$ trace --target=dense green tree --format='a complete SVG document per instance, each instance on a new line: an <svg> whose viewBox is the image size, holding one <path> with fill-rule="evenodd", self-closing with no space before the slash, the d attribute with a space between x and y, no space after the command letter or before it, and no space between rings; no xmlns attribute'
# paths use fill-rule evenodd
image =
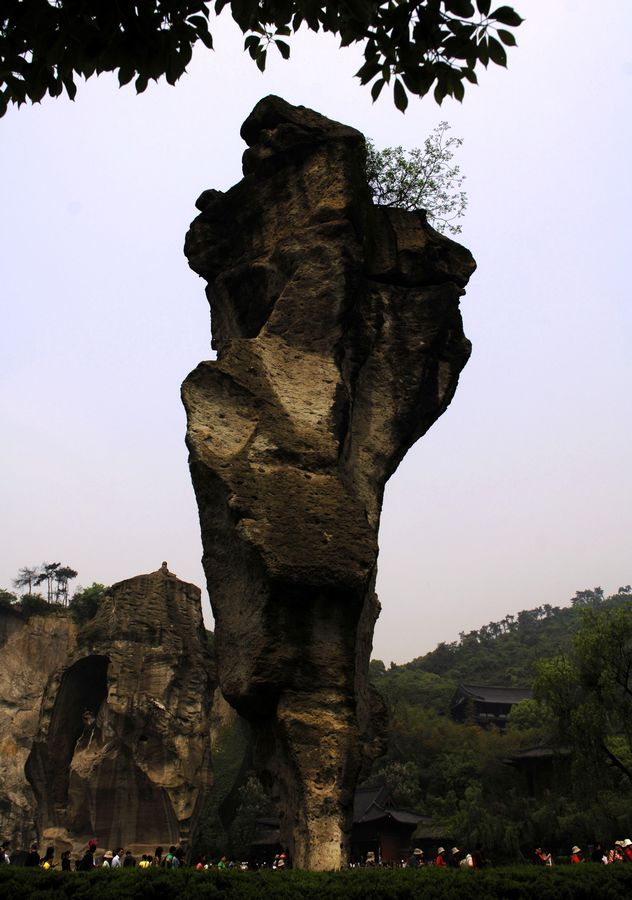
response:
<svg viewBox="0 0 632 900"><path fill-rule="evenodd" d="M553 724L553 720L547 707L535 700L529 699L525 699L513 706L509 714L507 722L508 728L513 731L518 731L522 732L527 731L543 730L547 737L550 732Z"/></svg>
<svg viewBox="0 0 632 900"><path fill-rule="evenodd" d="M7 609L12 607L17 601L17 595L4 589L0 588L0 609Z"/></svg>
<svg viewBox="0 0 632 900"><path fill-rule="evenodd" d="M51 613L55 610L40 593L28 593L21 596L19 602L19 608L23 615L28 618L33 615L46 615Z"/></svg>
<svg viewBox="0 0 632 900"><path fill-rule="evenodd" d="M416 762L410 760L406 762L394 760L381 762L375 770L370 779L364 783L368 786L383 785L387 790L395 805L401 807L412 809L419 807L422 803L421 780L421 772Z"/></svg>
<svg viewBox="0 0 632 900"><path fill-rule="evenodd" d="M585 605L581 615L581 622L569 655L540 662L535 686L537 695L549 706L555 716L561 739L569 744L586 778L591 775L603 782L604 771L611 767L632 786L632 601L627 599L625 605L617 607L597 607L591 604Z"/></svg>
<svg viewBox="0 0 632 900"><path fill-rule="evenodd" d="M604 590L600 587L596 587L591 590L587 590L577 591L571 602L574 607L591 606L598 606L604 601Z"/></svg>
<svg viewBox="0 0 632 900"><path fill-rule="evenodd" d="M378 205L391 206L410 210L425 209L430 223L438 232L461 233L461 226L455 222L464 215L467 205L467 194L461 189L465 176L461 175L459 166L452 164L455 148L462 146L462 139L446 136L450 126L443 120L425 141L422 148L415 148L408 151L399 146L378 151L372 141L367 141L367 176L374 200Z"/></svg>
<svg viewBox="0 0 632 900"><path fill-rule="evenodd" d="M108 589L105 585L94 582L91 586L76 591L70 601L69 606L73 618L77 623L82 624L88 621L94 617L102 600L106 594Z"/></svg>
<svg viewBox="0 0 632 900"><path fill-rule="evenodd" d="M274 809L261 784L255 776L251 775L239 789L238 794L238 803L236 811L229 829L229 846L231 857L240 860L247 860L250 855L250 850L256 835L256 826L257 820L274 814Z"/></svg>
<svg viewBox="0 0 632 900"><path fill-rule="evenodd" d="M136 91L144 91L150 79L164 78L173 85L184 72L198 40L210 49L214 45L209 28L211 7L217 15L227 8L245 36L245 48L263 72L269 47L275 47L285 59L291 54L287 38L303 25L314 31L327 31L339 36L342 45L363 44L365 62L356 74L376 98L386 84L392 85L395 105L404 111L410 94L422 96L434 88L435 99L440 103L447 95L463 100L465 82L477 83L477 66L506 65L506 46L516 45L513 29L521 24L522 18L508 5L491 10L491 0L417 0L397 3L390 0L340 0L316 4L311 0L215 0L214 5L204 0L120 0L98 3L93 0L4 0L0 8L0 116L10 103L38 102L47 94L76 96L76 76L86 78L105 71L117 72L121 86L135 79Z"/></svg>

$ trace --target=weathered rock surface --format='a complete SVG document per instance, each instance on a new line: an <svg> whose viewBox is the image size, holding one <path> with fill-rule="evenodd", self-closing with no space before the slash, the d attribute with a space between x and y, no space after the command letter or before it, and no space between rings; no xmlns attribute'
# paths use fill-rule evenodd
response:
<svg viewBox="0 0 632 900"><path fill-rule="evenodd" d="M114 584L102 602L96 616L79 630L67 615L25 621L2 649L2 662L22 670L24 683L37 671L31 692L23 698L25 726L20 735L19 763L12 769L12 785L3 785L16 823L18 805L10 795L21 790L30 806L30 828L34 818L39 839L77 849L94 835L104 849L119 844L138 848L187 841L210 783L210 706L214 683L202 620L199 589L176 578L164 565L159 571ZM12 723L0 720L0 741L8 741ZM28 825L21 825L21 836L9 827L15 841L24 846ZM36 642L40 624L45 636ZM3 684L1 697L10 696Z"/></svg>
<svg viewBox="0 0 632 900"><path fill-rule="evenodd" d="M49 676L60 664L75 645L77 628L68 615L32 616L27 620L13 611L0 611L0 835L11 838L14 848L27 848L36 836L35 814L36 804L32 789L25 776L24 769L38 727L41 702Z"/></svg>
<svg viewBox="0 0 632 900"><path fill-rule="evenodd" d="M191 473L199 508L206 574L215 618L219 682L226 699L255 726L259 770L282 801L282 835L299 867L330 869L345 863L353 790L360 768L379 748L379 730L372 721L367 672L374 625L379 609L375 591L378 529L384 485L410 447L448 407L470 350L460 322L459 299L475 265L469 252L428 227L424 213L374 207L364 175L364 139L359 132L272 96L261 101L244 124L244 179L227 192L205 191L196 204L201 211L186 237L185 252L192 268L207 280L217 361L201 363L183 383Z"/></svg>

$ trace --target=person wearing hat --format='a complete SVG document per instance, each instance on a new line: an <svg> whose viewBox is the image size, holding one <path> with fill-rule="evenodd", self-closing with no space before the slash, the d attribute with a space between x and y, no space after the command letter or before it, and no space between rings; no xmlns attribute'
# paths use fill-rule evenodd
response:
<svg viewBox="0 0 632 900"><path fill-rule="evenodd" d="M406 867L415 868L422 867L425 865L424 852L419 848L415 848L410 856L407 861Z"/></svg>
<svg viewBox="0 0 632 900"><path fill-rule="evenodd" d="M435 867L446 867L447 865L445 854L446 852L444 847L440 846L437 851L437 855L435 861Z"/></svg>
<svg viewBox="0 0 632 900"><path fill-rule="evenodd" d="M622 850L623 841L619 840L616 840L612 848L608 852L607 856L608 864L611 864L623 861L623 848Z"/></svg>
<svg viewBox="0 0 632 900"><path fill-rule="evenodd" d="M113 854L111 850L109 850L104 853L102 867L111 867L112 860L113 858Z"/></svg>
<svg viewBox="0 0 632 900"><path fill-rule="evenodd" d="M97 843L96 839L91 839L88 843L87 848L82 859L77 865L77 870L82 871L90 871L95 867L94 854L97 847Z"/></svg>
<svg viewBox="0 0 632 900"><path fill-rule="evenodd" d="M447 862L448 866L454 868L459 868L460 864L460 860L461 852L458 847L454 847L451 849L450 856Z"/></svg>
<svg viewBox="0 0 632 900"><path fill-rule="evenodd" d="M571 864L578 864L584 862L581 849L576 845L572 847L572 854L570 860Z"/></svg>

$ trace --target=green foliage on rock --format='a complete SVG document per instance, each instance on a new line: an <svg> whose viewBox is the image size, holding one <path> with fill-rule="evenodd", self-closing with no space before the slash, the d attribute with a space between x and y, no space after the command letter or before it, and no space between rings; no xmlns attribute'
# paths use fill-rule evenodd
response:
<svg viewBox="0 0 632 900"><path fill-rule="evenodd" d="M91 586L76 591L71 600L69 606L74 621L79 624L84 624L91 620L97 613L99 605L106 594L108 589L105 585L94 582Z"/></svg>
<svg viewBox="0 0 632 900"><path fill-rule="evenodd" d="M57 97L65 91L74 100L77 76L85 79L102 72L117 72L120 85L133 81L138 92L144 91L150 81L164 77L172 85L183 75L198 41L210 49L214 44L209 28L211 9L218 15L226 7L245 36L245 48L260 70L265 70L268 50L273 47L286 59L290 54L289 37L301 27L337 34L342 45L363 44L365 62L356 74L363 84L372 84L371 93L375 101L386 84L392 86L395 105L404 111L410 94L423 96L432 90L439 104L447 95L462 101L466 82L477 83L476 68L493 64L506 67L506 48L516 44L512 29L520 26L522 19L509 5L492 9L489 0L421 0L415 3L393 4L390 0L314 3L309 0L206 0L129 0L97 3L92 0L4 0L0 13L0 117L11 103L38 102L47 94Z"/></svg>
<svg viewBox="0 0 632 900"><path fill-rule="evenodd" d="M463 144L462 139L446 136L450 127L446 121L440 123L426 139L423 146L408 151L399 146L378 151L372 141L367 141L367 178L375 204L411 210L426 209L429 224L442 233L459 234L462 227L455 221L464 216L467 205L467 194L461 189L465 176L461 175L459 166L451 164L455 150Z"/></svg>
<svg viewBox="0 0 632 900"><path fill-rule="evenodd" d="M36 615L50 615L63 607L56 604L50 603L39 593L28 593L21 596L19 600L19 608L22 614L27 618Z"/></svg>
<svg viewBox="0 0 632 900"><path fill-rule="evenodd" d="M17 595L4 589L0 589L0 610L5 609L3 610L11 609L13 605L17 602Z"/></svg>

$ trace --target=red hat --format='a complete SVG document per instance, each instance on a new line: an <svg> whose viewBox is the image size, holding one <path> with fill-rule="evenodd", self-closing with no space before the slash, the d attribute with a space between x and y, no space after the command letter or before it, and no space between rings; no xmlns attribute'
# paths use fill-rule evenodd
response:
<svg viewBox="0 0 632 900"><path fill-rule="evenodd" d="M97 840L93 838L88 843L88 847L94 849L96 849L97 845Z"/></svg>

